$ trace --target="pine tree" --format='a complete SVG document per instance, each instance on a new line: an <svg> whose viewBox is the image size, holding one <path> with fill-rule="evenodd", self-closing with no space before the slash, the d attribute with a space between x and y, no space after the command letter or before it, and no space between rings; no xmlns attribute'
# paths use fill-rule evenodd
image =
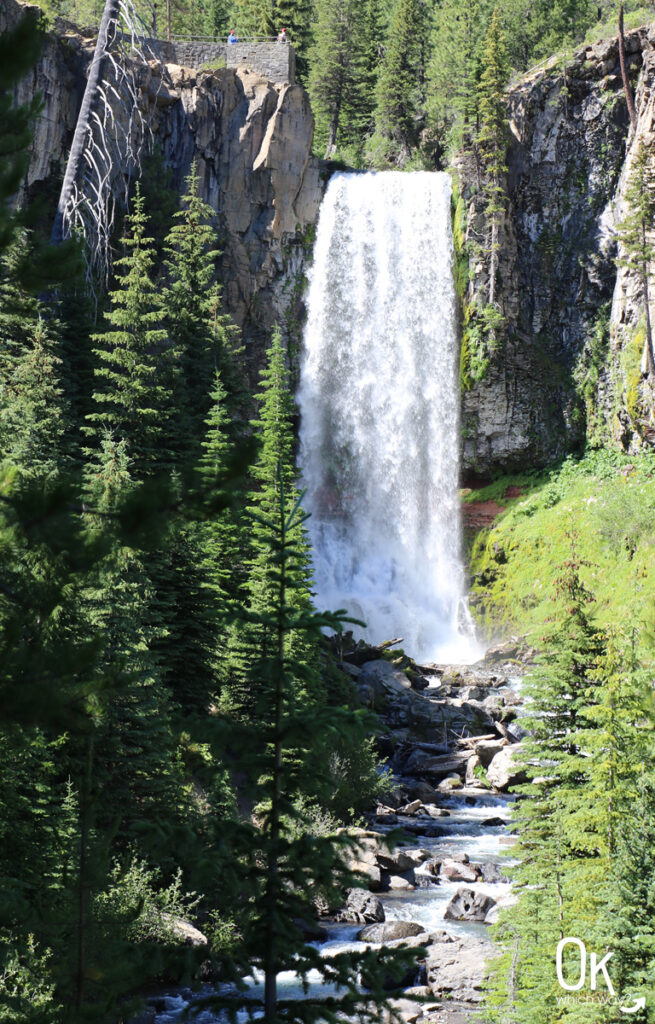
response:
<svg viewBox="0 0 655 1024"><path fill-rule="evenodd" d="M298 499L295 482L293 418L294 406L290 392L286 357L279 331L273 333L266 366L261 375L260 408L259 418L252 423L260 442L259 454L252 468L252 477L258 489L250 493L246 510L252 521L250 544L252 553L247 562L247 608L256 615L265 616L270 609L276 593L277 571L270 561L267 527L259 523L259 516L268 521L278 507L282 487L289 503ZM253 626L246 624L236 628L231 641L230 675L229 694L235 710L252 706L254 696L248 693L247 681L249 666L269 650L271 638L261 624ZM296 569L300 576L294 582L294 599L309 608L309 574L307 552L304 564ZM301 542L300 537L292 537L297 544Z"/></svg>
<svg viewBox="0 0 655 1024"><path fill-rule="evenodd" d="M637 275L641 285L643 295L646 331L646 351L648 372L652 377L655 373L655 356L650 307L650 278L651 266L655 257L655 243L652 236L652 227L655 216L655 166L652 145L641 140L634 157L625 197L628 212L618 229L618 235L623 251L617 260L618 265L625 267Z"/></svg>
<svg viewBox="0 0 655 1024"><path fill-rule="evenodd" d="M489 233L486 251L489 257L489 279L488 306L496 308L496 286L498 270L499 232L506 201L503 176L506 172L505 157L507 145L507 117L504 91L508 76L508 68L504 37L501 31L498 8L495 8L486 34L483 61L484 66L480 79L478 104L480 124L477 140L483 166L486 207L485 211Z"/></svg>
<svg viewBox="0 0 655 1024"><path fill-rule="evenodd" d="M395 0L385 43L385 50L381 63L377 86L375 121L377 134L394 148L402 160L406 160L418 143L420 118L423 96L425 72L426 12L423 0Z"/></svg>
<svg viewBox="0 0 655 1024"><path fill-rule="evenodd" d="M456 0L445 0L435 9L431 38L431 56L428 69L427 108L433 131L440 140L443 148L470 147L478 127L478 106L480 77L484 66L483 49L485 30L491 15L491 0L473 0L464 6Z"/></svg>
<svg viewBox="0 0 655 1024"><path fill-rule="evenodd" d="M593 599L580 577L581 564L572 538L572 551L557 580L554 623L544 638L544 651L526 682L525 692L530 701L530 714L526 722L529 733L523 744L522 757L530 783L519 788L525 797L515 811L515 830L518 834L516 880L519 903L506 917L499 932L505 952L502 961L494 968L491 986L490 1019L495 1022L514 1020L518 1024L543 1024L561 1019L553 951L561 937L584 934L590 942L598 932L598 910L602 903L607 864L600 856L607 832L606 814L599 817L589 803L591 763L587 753L601 692L597 676L598 665L605 648L605 638L592 622ZM578 1019L567 1006L565 1020L586 1020L585 1009Z"/></svg>
<svg viewBox="0 0 655 1024"><path fill-rule="evenodd" d="M0 260L0 450L21 472L36 476L44 476L65 471L69 454L68 445L71 428L63 384L63 367L58 325L53 319L45 320L46 310L38 300L23 289L18 278L19 270L29 251L29 239L20 232Z"/></svg>
<svg viewBox="0 0 655 1024"><path fill-rule="evenodd" d="M198 195L199 180L195 163L186 181L187 192L182 201L184 206L175 215L175 222L166 239L166 267L168 282L163 292L162 303L169 340L175 362L174 402L176 420L171 444L179 448L182 465L193 465L198 455L205 418L209 407L211 386L215 366L223 361L227 332L226 317L219 317L218 325L214 327L214 308L220 298L215 280L218 251L215 247L215 232L211 226L212 210Z"/></svg>
<svg viewBox="0 0 655 1024"><path fill-rule="evenodd" d="M342 140L348 126L355 127L350 116L358 104L356 95L366 83L361 80L369 27L365 19L371 8L371 3L365 6L355 0L317 0L317 21L314 26L314 42L309 53L310 74L309 87L313 110L317 119L317 132L325 146L324 158L328 159L336 151L337 142Z"/></svg>
<svg viewBox="0 0 655 1024"><path fill-rule="evenodd" d="M348 953L325 959L302 935L315 913L314 900L320 891L330 899L354 879L342 864L344 837L314 835L305 807L328 800L332 780L314 764L305 738L326 728L334 740L345 740L362 713L318 706L306 696L321 689L314 667L292 651L317 646L321 628L339 629L341 620L334 615L318 614L304 607L304 569L303 515L297 502L287 504L282 471L269 481L271 501L277 495L277 506L249 516L269 568L267 609L247 612L247 623L268 640L251 663L249 677L256 712L241 724L226 720L223 741L236 755L242 776L241 797L255 808L256 824L251 819L225 827L225 842L235 850L238 875L234 873L234 890L239 901L247 901L252 910L244 922L240 956L231 966L238 978L258 967L264 974L264 997L242 988L210 1000L216 1008L263 1008L263 1021L273 1024L285 1018L286 1003L278 998L277 980L280 973L291 969L304 977L312 969L341 988L327 1008L324 999L304 998L301 1017L306 1022L339 1016L377 1019L384 1003L383 986L401 975L417 954L410 950L397 962L371 950L358 957ZM281 345L276 337L270 355L265 406L262 416L270 424L274 376L282 365Z"/></svg>
<svg viewBox="0 0 655 1024"><path fill-rule="evenodd" d="M116 442L126 441L136 479L143 479L161 469L161 462L168 460L160 445L162 435L169 427L171 416L170 374L165 373L167 333L161 326L162 314L153 274L155 258L151 239L146 235L147 217L138 185L133 208L126 218L128 233L122 240L127 254L115 262L118 273L116 288L110 294L111 306L105 317L111 326L106 332L94 336L98 364L95 371L97 389L93 396L97 408L88 417L88 432L97 438L111 433Z"/></svg>

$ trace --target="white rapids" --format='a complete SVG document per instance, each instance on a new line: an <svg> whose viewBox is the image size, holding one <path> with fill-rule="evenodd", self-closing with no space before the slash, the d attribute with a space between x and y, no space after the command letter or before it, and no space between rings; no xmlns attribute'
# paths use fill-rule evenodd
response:
<svg viewBox="0 0 655 1024"><path fill-rule="evenodd" d="M458 337L450 213L451 183L446 173L338 173L331 178L321 207L311 273L298 400L301 416L299 461L313 555L317 607L343 609L368 625L363 635L373 643L400 636L406 649L419 661L472 661L481 655L467 630L458 499L459 440Z"/></svg>

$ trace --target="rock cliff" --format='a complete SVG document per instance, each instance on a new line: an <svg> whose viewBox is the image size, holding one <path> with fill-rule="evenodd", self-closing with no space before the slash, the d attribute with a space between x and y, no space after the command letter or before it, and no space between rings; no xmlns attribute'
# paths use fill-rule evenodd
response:
<svg viewBox="0 0 655 1024"><path fill-rule="evenodd" d="M180 189L193 161L197 161L202 197L214 208L222 253L221 266L226 308L243 329L247 353L254 371L273 324L277 322L292 336L298 320L303 267L322 192L317 161L311 155L313 120L307 95L301 86L272 81L246 69L200 70L170 64L147 68L139 78L145 106L150 108L152 130L173 173L173 185ZM17 90L17 99L22 102L41 91L44 103L37 121L31 160L25 186L26 193L56 195L72 138L94 42L71 25L62 25L48 36L39 62ZM13 0L6 0L0 8L0 33L10 27L21 14L24 6Z"/></svg>
<svg viewBox="0 0 655 1024"><path fill-rule="evenodd" d="M637 284L625 271L617 279L615 226L622 215L621 198L634 145L619 68L618 40L612 39L579 50L564 64L554 59L513 85L507 94L511 132L506 175L507 207L502 227L498 282L500 302L505 321L504 339L486 374L464 394L462 418L465 471L480 473L543 464L582 444L586 431L631 441L633 434L620 426L625 419L626 389L620 370L626 359L621 353L644 310ZM631 77L637 84L638 132L653 131L654 29L643 28L627 35L626 48ZM479 170L472 157L457 159L454 167L465 204L465 237L471 243L484 237L485 230ZM471 258L465 303L484 302L488 281L485 258ZM611 356L609 346L609 311L613 296Z"/></svg>

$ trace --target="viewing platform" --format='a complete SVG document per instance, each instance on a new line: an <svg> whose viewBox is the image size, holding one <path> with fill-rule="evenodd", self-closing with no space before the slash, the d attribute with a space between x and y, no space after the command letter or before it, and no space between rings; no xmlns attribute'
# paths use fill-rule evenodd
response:
<svg viewBox="0 0 655 1024"><path fill-rule="evenodd" d="M155 40L162 57L167 63L174 63L194 68L215 64L235 70L239 68L256 72L276 83L295 84L295 50L289 42L279 42L273 37L245 37L234 43L210 37L190 37L173 37L169 40Z"/></svg>

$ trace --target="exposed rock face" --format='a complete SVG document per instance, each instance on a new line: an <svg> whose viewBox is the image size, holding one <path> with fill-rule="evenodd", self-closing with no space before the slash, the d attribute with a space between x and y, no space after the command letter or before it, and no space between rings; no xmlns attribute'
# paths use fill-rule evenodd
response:
<svg viewBox="0 0 655 1024"><path fill-rule="evenodd" d="M173 173L173 185L181 191L193 161L197 161L201 196L214 208L222 253L220 268L226 309L242 328L253 377L274 322L292 335L300 318L302 277L309 231L316 220L322 192L317 163L311 155L314 122L306 92L299 86L269 79L241 68L199 71L169 63L162 73L157 67L142 69L139 78L145 106L152 111L151 128ZM95 41L64 24L58 33L49 34L37 66L18 87L16 99L24 103L40 90L45 106L36 123L35 137L25 190L29 196L39 192L55 198L68 155ZM0 7L0 33L14 25L24 8L14 0L6 0Z"/></svg>
<svg viewBox="0 0 655 1024"><path fill-rule="evenodd" d="M565 68L553 61L509 89L508 102L511 132L507 179L508 208L503 226L497 290L506 325L504 346L493 359L488 373L463 396L464 469L480 472L546 462L576 447L584 438L585 416L575 392L573 372L591 338L601 307L611 301L616 277L612 216L607 209L623 176L629 121L618 63L618 47L616 38L577 51ZM640 75L637 99L643 133L653 131L652 84L655 78L651 28L637 30L626 37L626 48L633 81ZM484 237L484 200L478 189L478 170L472 158L455 163L467 209L466 235L471 242ZM471 277L467 299L486 304L488 291L487 260L470 263ZM614 297L614 347L620 346L618 322L630 325L638 314L628 286L624 299ZM601 387L605 393L617 387L601 375Z"/></svg>

